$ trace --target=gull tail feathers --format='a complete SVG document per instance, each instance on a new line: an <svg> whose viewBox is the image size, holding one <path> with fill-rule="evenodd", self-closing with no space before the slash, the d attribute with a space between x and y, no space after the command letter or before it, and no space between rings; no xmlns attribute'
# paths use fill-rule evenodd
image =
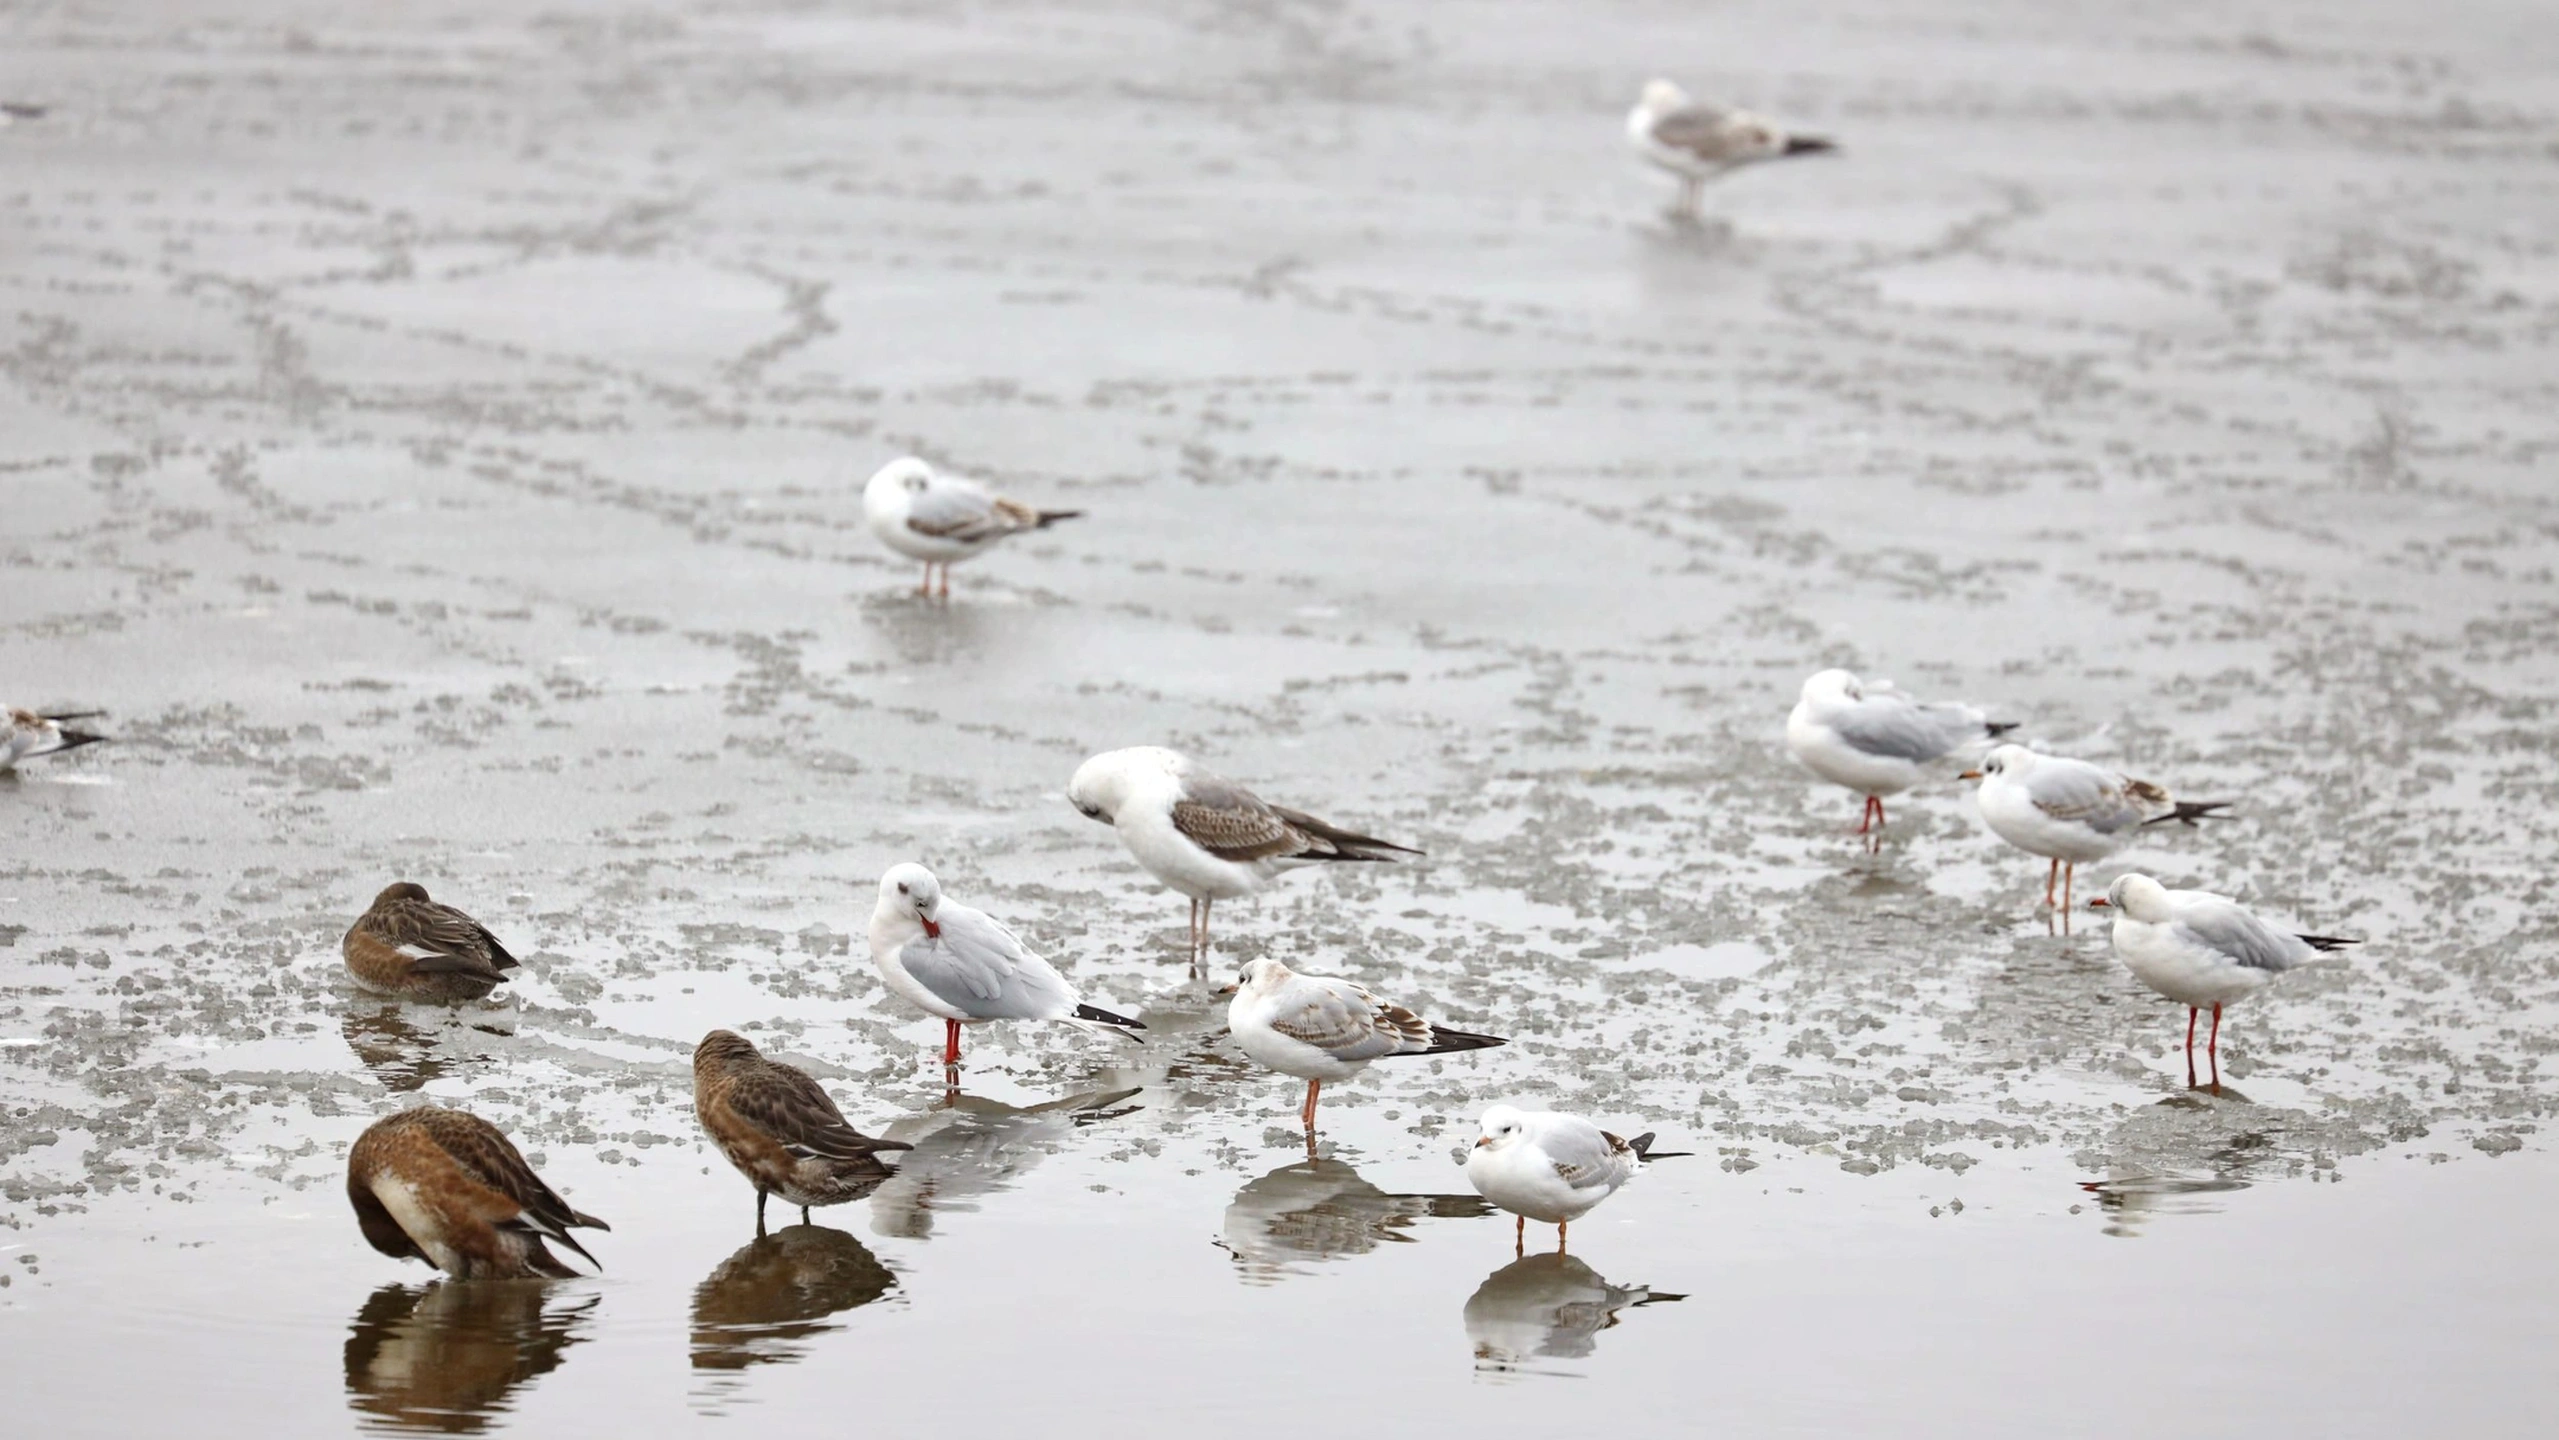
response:
<svg viewBox="0 0 2559 1440"><path fill-rule="evenodd" d="M1453 1030L1433 1025L1431 1029L1430 1043L1421 1051L1406 1053L1427 1054L1441 1054L1501 1046L1508 1043L1506 1038Z"/></svg>
<svg viewBox="0 0 2559 1440"><path fill-rule="evenodd" d="M2200 819L2230 819L2234 817L2218 813L2237 803L2224 801L2206 802L2173 801L2173 812L2144 821L2145 826L2174 822L2192 826Z"/></svg>
<svg viewBox="0 0 2559 1440"><path fill-rule="evenodd" d="M2333 953L2345 947L2362 943L2360 938L2351 938L2305 935L2296 936L2322 954Z"/></svg>
<svg viewBox="0 0 2559 1440"><path fill-rule="evenodd" d="M1325 844L1329 849L1309 852L1293 858L1312 861L1392 861L1404 856L1422 856L1424 851L1344 829L1298 811L1273 805L1271 809L1290 825Z"/></svg>
<svg viewBox="0 0 2559 1440"><path fill-rule="evenodd" d="M1087 1004L1079 1004L1066 1022L1095 1033L1112 1035L1139 1044L1145 1043L1135 1032L1146 1029L1141 1021Z"/></svg>
<svg viewBox="0 0 2559 1440"><path fill-rule="evenodd" d="M1783 154L1790 156L1834 152L1839 149L1838 143L1828 137L1811 135L1801 135L1787 137Z"/></svg>
<svg viewBox="0 0 2559 1440"><path fill-rule="evenodd" d="M1081 517L1085 512L1078 510L1041 510L1036 512L1033 529L1043 529L1058 522Z"/></svg>
<svg viewBox="0 0 2559 1440"><path fill-rule="evenodd" d="M1640 1160L1649 1161L1666 1158L1693 1158L1694 1152L1655 1151L1651 1148L1657 1136L1652 1132L1646 1132L1627 1141L1628 1146Z"/></svg>

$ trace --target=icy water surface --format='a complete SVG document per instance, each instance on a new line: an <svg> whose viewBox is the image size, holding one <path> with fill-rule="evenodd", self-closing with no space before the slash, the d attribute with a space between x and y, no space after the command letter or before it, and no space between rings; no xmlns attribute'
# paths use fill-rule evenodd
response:
<svg viewBox="0 0 2559 1440"><path fill-rule="evenodd" d="M2559 452L2559 22L2544 5L1908 5L338 6L242 3L0 13L0 95L55 107L0 132L0 699L107 710L117 741L0 781L0 1333L15 1425L38 1434L713 1431L761 1423L1085 1434L1575 1431L1793 1433L2540 1434L2558 1397L2548 1058L2558 1046ZM1831 663L1989 705L2035 740L2240 806L2234 824L2152 833L2114 864L2231 892L2303 928L2368 940L2230 1013L2219 1096L2185 1087L2177 1012L2122 974L2095 928L2038 910L2043 866L1986 838L1958 785L1899 799L1880 854L1846 836L1857 802L1793 769L1779 735L1800 678ZM1428 848L1427 864L1303 876L1219 915L1220 968L1272 953L1514 1041L1329 1087L1317 1157L1182 963L1184 909L1060 796L1086 753L1150 741L1190 749L1274 799ZM342 1197L346 1146L374 1116L428 1099L498 1122L578 1206L610 1220L592 1281L451 1287L364 1247ZM860 938L878 872L913 857L1150 1025L1144 1047L1037 1028L981 1031L949 1104L926 1022L882 991ZM686 1058L719 1025L822 1075L856 1121L918 1147L876 1196L755 1238L750 1191L698 1136ZM1576 1228L1570 1255L1522 1260L1452 1163L1494 1098L1579 1109L1682 1150ZM1844 153L1732 179L1683 227L1618 137L1640 80L1656 70L1842 137ZM859 481L910 449L1084 518L961 568L945 607L861 528ZM392 877L473 909L526 961L499 1000L450 1012L383 1004L345 981L337 937Z"/></svg>

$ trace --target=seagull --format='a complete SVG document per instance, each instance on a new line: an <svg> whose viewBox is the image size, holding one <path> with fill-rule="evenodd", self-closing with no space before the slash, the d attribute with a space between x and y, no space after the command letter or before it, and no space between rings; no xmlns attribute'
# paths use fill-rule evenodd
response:
<svg viewBox="0 0 2559 1440"><path fill-rule="evenodd" d="M1494 1105L1482 1116L1480 1137L1463 1161L1467 1180L1487 1201L1520 1217L1515 1232L1515 1253L1525 1254L1525 1225L1530 1218L1558 1226L1558 1253L1563 1253L1568 1225L1615 1193L1651 1160L1688 1153L1652 1151L1653 1133L1624 1139L1576 1116Z"/></svg>
<svg viewBox="0 0 2559 1440"><path fill-rule="evenodd" d="M1242 1186L1225 1213L1222 1246L1238 1264L1240 1277L1248 1284L1269 1284L1301 1270L1300 1261L1326 1261L1369 1253L1383 1243L1412 1241L1411 1228L1422 1218L1481 1218L1491 1208L1472 1194L1397 1194L1385 1192L1337 1157L1292 1161Z"/></svg>
<svg viewBox="0 0 2559 1440"><path fill-rule="evenodd" d="M1964 771L1959 778L1981 781L1978 802L1982 817L1992 830L2012 845L2050 860L2045 906L2053 906L2055 879L2062 887L2061 907L2067 911L2076 864L2098 862L2126 845L2140 827L2172 821L2192 826L2201 818L2231 818L2216 814L2234 802L2176 802L2164 788L2081 760L2040 754L2014 743L1993 748L1977 770Z"/></svg>
<svg viewBox="0 0 2559 1440"><path fill-rule="evenodd" d="M41 119L50 112L51 106L19 101L0 101L0 128L5 128L20 121Z"/></svg>
<svg viewBox="0 0 2559 1440"><path fill-rule="evenodd" d="M1386 861L1423 851L1346 830L1298 811L1264 802L1250 791L1166 748L1147 746L1105 752L1083 762L1068 785L1067 797L1086 818L1113 825L1133 856L1153 877L1191 898L1191 957L1194 970L1205 969L1209 948L1209 915L1213 900L1254 894L1269 886L1285 868L1321 862Z"/></svg>
<svg viewBox="0 0 2559 1440"><path fill-rule="evenodd" d="M359 984L376 992L414 1000L452 1004L483 999L520 964L484 926L460 910L431 901L425 888L408 881L387 886L345 935L341 947L347 969Z"/></svg>
<svg viewBox="0 0 2559 1440"><path fill-rule="evenodd" d="M1625 122L1629 141L1647 161L1680 177L1680 190L1672 214L1691 218L1697 214L1705 182L1744 165L1777 158L1834 151L1837 144L1825 137L1792 134L1772 121L1751 112L1696 102L1674 82L1658 78L1649 81Z"/></svg>
<svg viewBox="0 0 2559 1440"><path fill-rule="evenodd" d="M1684 1294L1661 1292L1642 1285L1614 1286L1581 1260L1558 1252L1520 1258L1487 1277L1465 1304L1462 1319L1480 1369L1518 1369L1538 1357L1580 1359L1595 1353L1597 1333L1620 1323L1619 1311L1687 1299Z"/></svg>
<svg viewBox="0 0 2559 1440"><path fill-rule="evenodd" d="M764 1234L767 1196L776 1193L801 1208L805 1225L811 1208L862 1199L893 1173L877 1152L912 1149L907 1142L866 1137L853 1128L818 1081L797 1068L766 1058L752 1043L734 1032L714 1029L698 1046L693 1056L695 1107L700 1123L732 1165L756 1187L758 1235Z"/></svg>
<svg viewBox="0 0 2559 1440"><path fill-rule="evenodd" d="M1880 682L1870 686L1845 669L1828 669L1807 678L1787 722L1786 740L1796 759L1819 776L1861 794L1866 802L1857 834L1885 826L1883 796L1905 791L1933 777L1927 765L2016 728L2017 722L1991 722L1981 710L1949 701L1921 705Z"/></svg>
<svg viewBox="0 0 2559 1440"><path fill-rule="evenodd" d="M1436 1027L1411 1010L1383 1000L1349 979L1297 974L1275 958L1255 958L1243 967L1228 1013L1229 1029L1247 1056L1270 1069L1309 1081L1301 1116L1311 1151L1314 1139L1314 1119L1322 1082L1349 1080L1375 1059L1392 1056L1442 1054L1504 1045L1506 1039Z"/></svg>
<svg viewBox="0 0 2559 1440"><path fill-rule="evenodd" d="M971 480L937 473L929 463L909 455L889 462L872 476L864 488L864 513L873 532L890 548L926 565L918 595L932 595L934 567L942 566L940 595L949 595L949 564L974 556L1004 538L1080 516L1080 511L1039 509L992 492Z"/></svg>
<svg viewBox="0 0 2559 1440"><path fill-rule="evenodd" d="M874 961L892 992L946 1022L945 1066L958 1066L960 1026L996 1020L1057 1020L1094 1028L1145 1029L1136 1019L1084 1003L1061 974L1004 926L981 911L944 899L937 878L921 864L901 863L884 873L868 931Z"/></svg>
<svg viewBox="0 0 2559 1440"><path fill-rule="evenodd" d="M44 713L8 706L8 728L0 733L0 772L10 771L22 759L71 750L104 741L107 737L86 731L66 728L62 722L94 718L105 712L93 711Z"/></svg>
<svg viewBox="0 0 2559 1440"><path fill-rule="evenodd" d="M394 1258L423 1260L457 1279L573 1278L579 1273L549 1252L544 1241L557 1242L594 1264L594 1258L568 1233L572 1228L611 1229L602 1221L573 1209L532 1171L514 1145L490 1123L466 1112L421 1105L383 1118L362 1132L350 1152L347 1186L363 1235L376 1250Z"/></svg>
<svg viewBox="0 0 2559 1440"><path fill-rule="evenodd" d="M2115 878L2106 895L2090 901L2091 908L2112 909L2111 944L2115 956L2152 990L2190 1009L2185 1045L2190 1087L2195 1083L2192 1046L2198 1010L2209 1005L2213 1021L2208 1046L2213 1089L2219 1091L2217 1039L2223 1005L2249 996L2295 966L2359 942L2343 938L2294 934L2274 928L2228 897L2203 891L2168 889L2146 874L2128 873Z"/></svg>

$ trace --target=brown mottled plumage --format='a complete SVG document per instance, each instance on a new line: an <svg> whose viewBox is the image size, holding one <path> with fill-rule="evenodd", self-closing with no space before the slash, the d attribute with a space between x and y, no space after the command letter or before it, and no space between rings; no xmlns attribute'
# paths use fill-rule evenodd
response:
<svg viewBox="0 0 2559 1440"><path fill-rule="evenodd" d="M365 1237L378 1251L396 1258L418 1258L460 1279L571 1278L579 1273L549 1253L544 1241L554 1241L596 1264L568 1231L573 1228L610 1229L604 1222L573 1209L534 1173L515 1146L494 1126L466 1112L418 1106L378 1120L360 1136L349 1155L348 1194Z"/></svg>
<svg viewBox="0 0 2559 1440"><path fill-rule="evenodd" d="M793 1067L767 1059L745 1038L727 1030L714 1030L698 1045L694 1059L696 1112L700 1122L728 1160L757 1187L759 1232L763 1228L767 1196L773 1193L802 1208L804 1222L809 1208L862 1199L893 1173L876 1152L912 1149L907 1143L863 1136L847 1122L833 1100L812 1077Z"/></svg>
<svg viewBox="0 0 2559 1440"><path fill-rule="evenodd" d="M458 909L432 901L422 886L403 881L385 888L344 937L342 950L348 970L365 988L403 998L442 1003L458 1003L485 998L519 963L483 925Z"/></svg>

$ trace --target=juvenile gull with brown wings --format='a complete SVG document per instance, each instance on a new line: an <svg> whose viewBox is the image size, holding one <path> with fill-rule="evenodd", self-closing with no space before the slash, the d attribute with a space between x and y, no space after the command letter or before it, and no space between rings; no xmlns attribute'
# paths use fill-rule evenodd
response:
<svg viewBox="0 0 2559 1440"><path fill-rule="evenodd" d="M1838 147L1829 138L1791 133L1773 121L1747 111L1697 102L1672 81L1656 78L1647 84L1626 122L1629 141L1647 161L1680 177L1680 190L1672 214L1695 217L1705 182L1743 166L1772 159L1833 151Z"/></svg>
<svg viewBox="0 0 2559 1440"><path fill-rule="evenodd" d="M1209 914L1213 900L1250 895L1270 886L1284 869L1314 863L1387 861L1423 851L1350 831L1296 810L1266 802L1247 789L1166 748L1147 746L1105 752L1082 763L1068 786L1068 799L1088 818L1112 825L1143 869L1191 899L1191 955L1194 968L1205 968L1209 946Z"/></svg>
<svg viewBox="0 0 2559 1440"><path fill-rule="evenodd" d="M8 706L6 730L0 730L0 772L10 771L22 759L63 752L104 741L105 736L65 726L62 722L94 718L104 711L53 712L47 713Z"/></svg>
<svg viewBox="0 0 2559 1440"><path fill-rule="evenodd" d="M918 594L932 594L934 566L941 566L940 595L949 595L949 564L972 557L1005 538L1080 516L1081 511L1042 510L990 491L974 481L940 473L923 460L910 456L891 461L872 476L864 489L865 518L873 532L894 551L925 563L924 578Z"/></svg>
<svg viewBox="0 0 2559 1440"><path fill-rule="evenodd" d="M2218 813L2234 802L2177 802L2163 787L2085 761L2035 752L2022 745L2004 744L1990 751L1978 770L1964 772L1961 778L1981 780L1978 805L1987 826L2010 844L2050 860L2045 905L2067 907L2077 864L2100 861L2128 844L2143 827L2173 821L2192 826L2202 818L2227 819ZM2060 901L2053 898L2056 877L2063 889Z"/></svg>
<svg viewBox="0 0 2559 1440"><path fill-rule="evenodd" d="M1228 1014L1230 1031L1247 1056L1264 1066L1309 1081L1301 1116L1311 1150L1321 1083L1348 1080L1379 1058L1444 1054L1504 1045L1507 1039L1435 1026L1408 1008L1384 1000L1349 979L1298 974L1276 959L1263 957L1244 965Z"/></svg>

